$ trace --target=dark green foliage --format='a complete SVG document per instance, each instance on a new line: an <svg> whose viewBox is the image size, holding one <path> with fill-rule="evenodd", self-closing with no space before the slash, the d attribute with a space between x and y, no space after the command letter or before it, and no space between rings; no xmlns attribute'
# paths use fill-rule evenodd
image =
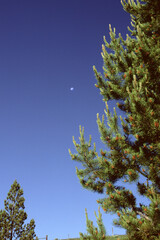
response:
<svg viewBox="0 0 160 240"><path fill-rule="evenodd" d="M106 197L98 201L105 212L117 213L118 219L114 221L115 225L119 226L126 229L128 239L145 240L149 239L152 240L160 239L160 93L160 0L147 0L141 1L127 0L129 1L121 0L124 10L131 14L131 21L132 29L129 28L130 34L126 36L125 41L120 34L117 38L115 30L109 26L111 40L109 44L104 37L104 45L102 45L102 56L104 64L103 68L104 72L102 76L94 66L94 71L97 81L96 87L99 89L104 101L106 105L105 113L107 121L106 125L104 115L101 120L97 113L97 121L100 137L105 146L98 155L95 144L92 150L91 137L88 143L84 137L84 129L80 129L80 144L73 140L77 154L70 153L72 159L82 163L83 169L77 170L77 174L83 187L87 189L100 193L106 193ZM136 185L138 193L149 200L149 205L137 204L136 197L124 184L129 182ZM116 107L113 111L109 109L107 101L117 100L117 107L122 111L122 116L117 116Z"/></svg>
<svg viewBox="0 0 160 240"><path fill-rule="evenodd" d="M127 240L127 237L124 235L117 235L113 236L107 236L105 240ZM80 238L68 238L66 239L62 239L65 240L80 240ZM55 240L60 240L56 238ZM100 240L102 239L97 239Z"/></svg>
<svg viewBox="0 0 160 240"><path fill-rule="evenodd" d="M36 236L34 231L35 225L35 223L33 219L31 220L29 224L25 225L25 220L27 219L27 215L23 208L25 208L24 203L25 200L23 196L23 189L21 189L19 183L15 180L11 187L10 191L8 192L7 199L4 201L5 209L0 211L0 239L9 240L15 239L24 240L33 240L35 236Z"/></svg>

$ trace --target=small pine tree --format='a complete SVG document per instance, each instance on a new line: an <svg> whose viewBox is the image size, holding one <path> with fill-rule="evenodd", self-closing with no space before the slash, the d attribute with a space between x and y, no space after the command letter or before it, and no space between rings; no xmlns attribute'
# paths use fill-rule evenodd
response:
<svg viewBox="0 0 160 240"><path fill-rule="evenodd" d="M102 214L100 213L100 209L98 209L99 216L96 215L96 212L95 214L97 221L98 228L97 228L93 226L93 223L90 219L89 221L87 211L85 208L86 216L87 233L87 234L80 233L80 240L100 240L98 239L105 240L106 238L106 231L102 221Z"/></svg>
<svg viewBox="0 0 160 240"><path fill-rule="evenodd" d="M25 225L25 220L27 219L27 215L23 208L25 208L24 203L25 200L23 196L23 189L21 189L19 183L15 180L11 187L10 191L8 192L7 199L4 201L5 209L0 211L0 239L7 240L17 239L24 240L33 240L35 236L36 236L34 231L35 227L35 223L33 219L31 220L29 224Z"/></svg>
<svg viewBox="0 0 160 240"><path fill-rule="evenodd" d="M145 240L153 240L160 239L160 93L160 0L145 0L141 1L127 0L121 0L124 10L130 13L132 29L129 28L130 36L128 34L125 41L120 34L116 38L116 32L109 25L111 42L109 44L104 37L104 45L102 45L102 56L104 63L103 69L104 71L103 76L93 67L97 81L96 87L100 90L100 92L106 105L105 113L108 126L106 126L104 116L100 119L97 113L97 122L102 142L106 145L106 149L101 149L100 154L97 153L95 143L93 149L91 149L91 136L88 143L84 137L84 129L80 129L80 142L79 144L73 139L77 154L73 154L69 151L72 159L82 163L83 169L77 170L77 174L83 187L87 189L100 193L106 192L106 197L98 201L105 212L117 213L118 218L114 221L115 225L126 229L127 233L128 239ZM138 193L142 196L148 199L150 203L146 205L142 203L138 205L136 196L131 190L124 187L126 183L131 183L136 185ZM115 107L113 115L110 110L107 102L112 100L117 100L117 107L122 111L123 115L119 120Z"/></svg>

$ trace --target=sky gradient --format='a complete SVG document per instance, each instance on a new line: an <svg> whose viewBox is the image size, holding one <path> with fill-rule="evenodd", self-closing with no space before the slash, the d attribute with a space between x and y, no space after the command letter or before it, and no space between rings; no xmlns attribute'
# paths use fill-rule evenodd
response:
<svg viewBox="0 0 160 240"><path fill-rule="evenodd" d="M101 147L106 148L100 142L96 119L96 113L103 114L105 106L98 89L94 86L96 82L92 68L95 64L98 70L102 72L101 47L103 43L103 35L109 42L109 24L116 28L117 35L120 31L124 37L128 32L127 28L130 24L130 15L123 10L119 0L22 0L0 0L0 132L0 162L1 166L0 183L0 210L4 207L3 203L11 186L15 179L19 182L24 191L25 203L25 209L28 215L28 221L34 217L36 224L36 233L39 238L48 235L49 240L57 238L79 237L79 232L86 232L85 208L87 208L89 219L96 223L94 211L98 211L97 199L104 196L87 191L81 187L74 168L81 165L72 161L68 152L69 147L74 154L74 146L72 142L72 135L78 142L79 132L79 125L84 126L86 139L91 135L97 146L97 152ZM113 227L112 222L115 216L102 213L108 235L112 234L112 226L115 234L122 234L126 232L122 229Z"/></svg>

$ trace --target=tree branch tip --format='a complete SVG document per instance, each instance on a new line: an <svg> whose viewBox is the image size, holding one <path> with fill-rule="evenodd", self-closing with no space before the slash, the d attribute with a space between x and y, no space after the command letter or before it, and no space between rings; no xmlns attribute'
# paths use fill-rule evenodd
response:
<svg viewBox="0 0 160 240"><path fill-rule="evenodd" d="M94 64L93 67L93 71L96 72L96 68Z"/></svg>

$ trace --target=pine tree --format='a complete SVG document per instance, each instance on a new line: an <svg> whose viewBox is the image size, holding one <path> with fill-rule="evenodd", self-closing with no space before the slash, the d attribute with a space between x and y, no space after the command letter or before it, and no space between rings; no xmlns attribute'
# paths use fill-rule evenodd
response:
<svg viewBox="0 0 160 240"><path fill-rule="evenodd" d="M104 45L102 45L102 56L104 64L103 68L104 74L98 73L97 69L93 67L97 82L96 86L100 91L106 106L105 113L107 121L106 126L104 115L101 119L97 113L97 122L102 142L104 143L105 148L100 150L100 154L97 153L95 143L93 148L91 148L91 139L87 142L84 136L84 128L80 128L80 144L73 140L77 153L73 154L69 151L72 159L82 163L83 169L77 169L77 174L83 187L87 189L100 193L106 193L105 198L97 200L105 212L117 213L117 218L114 222L115 225L126 229L128 239L144 240L149 239L160 239L160 93L160 0L145 0L141 1L127 0L120 0L125 11L131 14L131 28L128 27L129 33L124 41L120 33L117 38L115 30L110 27L110 35L111 41L107 42L104 36ZM127 188L126 183L135 184L138 193L142 196L149 200L149 204L137 203L137 195ZM121 110L123 116L118 116L115 107L113 114L108 105L108 101L117 100L117 108Z"/></svg>
<svg viewBox="0 0 160 240"><path fill-rule="evenodd" d="M98 217L95 212L95 214L97 221L98 228L97 228L93 226L93 223L90 219L89 221L87 211L85 208L86 216L87 233L87 234L80 233L80 240L100 240L98 239L105 240L106 238L106 232L104 224L103 226L102 218L102 214L100 213L100 209L98 209Z"/></svg>
<svg viewBox="0 0 160 240"><path fill-rule="evenodd" d="M25 200L23 196L23 190L20 186L18 182L15 180L11 187L10 191L8 192L7 199L4 201L5 209L0 211L0 239L7 240L17 239L22 240L33 240L35 236L36 236L34 231L35 225L35 223L33 219L31 220L29 224L25 225L25 220L27 219L27 215L23 208L25 208L24 203Z"/></svg>

